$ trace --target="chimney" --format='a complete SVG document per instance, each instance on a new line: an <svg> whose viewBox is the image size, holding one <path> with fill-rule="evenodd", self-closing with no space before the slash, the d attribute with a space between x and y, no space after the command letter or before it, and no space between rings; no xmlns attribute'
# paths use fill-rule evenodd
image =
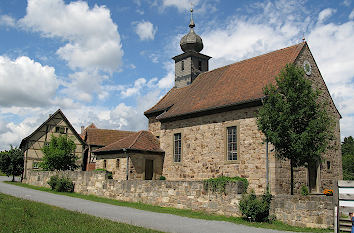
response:
<svg viewBox="0 0 354 233"><path fill-rule="evenodd" d="M83 126L81 126L81 134L83 134L84 130L85 127Z"/></svg>

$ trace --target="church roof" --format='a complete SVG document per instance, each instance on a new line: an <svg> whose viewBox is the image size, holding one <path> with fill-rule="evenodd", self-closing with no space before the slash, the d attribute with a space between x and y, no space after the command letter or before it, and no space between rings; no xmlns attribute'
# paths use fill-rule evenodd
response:
<svg viewBox="0 0 354 233"><path fill-rule="evenodd" d="M191 84L185 87L179 88L174 87L154 106L144 113L147 116L156 114L158 120L165 120L178 117L225 107L238 105L256 101L264 97L263 91L263 87L270 83L275 84L275 78L286 64L293 63L306 43L306 41L298 44L255 57L235 63L200 74Z"/></svg>
<svg viewBox="0 0 354 233"><path fill-rule="evenodd" d="M161 154L165 152L160 148L158 139L150 132L148 131L139 131L127 137L113 143L97 150L93 151L93 153L98 154L115 153L119 153L119 151L125 151L123 150L142 152L149 152Z"/></svg>
<svg viewBox="0 0 354 233"><path fill-rule="evenodd" d="M84 139L88 145L105 146L122 139L129 136L133 135L137 132L128 131L116 130L106 129L90 128L86 128L86 133L85 131Z"/></svg>

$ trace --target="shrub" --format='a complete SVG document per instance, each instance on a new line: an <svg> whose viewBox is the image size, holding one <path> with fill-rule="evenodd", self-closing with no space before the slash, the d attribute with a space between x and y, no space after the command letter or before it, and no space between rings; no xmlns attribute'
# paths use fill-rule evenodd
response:
<svg viewBox="0 0 354 233"><path fill-rule="evenodd" d="M261 198L257 198L257 197L252 189L251 194L244 194L240 202L239 206L243 216L252 220L253 221L262 222L269 221L269 212L272 196L268 191L264 194L263 194Z"/></svg>
<svg viewBox="0 0 354 233"><path fill-rule="evenodd" d="M111 171L106 171L108 170L104 169L98 168L100 169L95 169L95 171L105 171L107 176L107 179L113 179L113 176Z"/></svg>
<svg viewBox="0 0 354 233"><path fill-rule="evenodd" d="M48 182L52 190L59 192L73 192L74 190L74 184L71 180L70 178L63 176L59 177L58 175L53 175Z"/></svg>
<svg viewBox="0 0 354 233"><path fill-rule="evenodd" d="M166 180L166 177L164 176L160 176L159 180Z"/></svg>
<svg viewBox="0 0 354 233"><path fill-rule="evenodd" d="M221 177L207 179L206 181L205 179L203 183L205 191L206 190L210 190L214 192L216 192L225 193L225 189L227 184L230 183L236 183L240 181L243 183L244 192L246 192L248 187L248 182L246 178L237 177L233 177L219 176Z"/></svg>
<svg viewBox="0 0 354 233"><path fill-rule="evenodd" d="M309 191L307 186L303 185L301 188L301 195L305 196L309 195Z"/></svg>

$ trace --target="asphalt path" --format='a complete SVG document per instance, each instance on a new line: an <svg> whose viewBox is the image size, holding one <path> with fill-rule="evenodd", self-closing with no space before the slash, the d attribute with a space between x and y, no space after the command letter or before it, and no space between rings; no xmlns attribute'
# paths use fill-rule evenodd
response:
<svg viewBox="0 0 354 233"><path fill-rule="evenodd" d="M132 208L118 206L81 199L25 188L13 185L7 184L1 181L10 180L10 178L0 176L0 192L6 194L17 197L43 203L73 211L77 211L83 213L120 222L166 232L185 233L242 233L246 232L259 233L275 233L286 232L268 229L249 227L228 222L196 219L178 216L170 214L158 213L140 210Z"/></svg>

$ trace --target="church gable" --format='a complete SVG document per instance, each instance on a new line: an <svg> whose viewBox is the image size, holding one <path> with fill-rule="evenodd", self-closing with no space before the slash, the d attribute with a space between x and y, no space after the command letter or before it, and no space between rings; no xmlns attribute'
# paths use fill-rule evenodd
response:
<svg viewBox="0 0 354 233"><path fill-rule="evenodd" d="M307 43L305 43L305 45L299 54L295 61L296 65L303 68L305 73L305 77L309 78L312 82L315 88L316 88L321 91L321 95L320 93L321 98L328 102L329 106L329 110L337 119L341 118L341 116L338 110L335 105L333 100L329 92L326 84L323 78L314 58L311 52Z"/></svg>

